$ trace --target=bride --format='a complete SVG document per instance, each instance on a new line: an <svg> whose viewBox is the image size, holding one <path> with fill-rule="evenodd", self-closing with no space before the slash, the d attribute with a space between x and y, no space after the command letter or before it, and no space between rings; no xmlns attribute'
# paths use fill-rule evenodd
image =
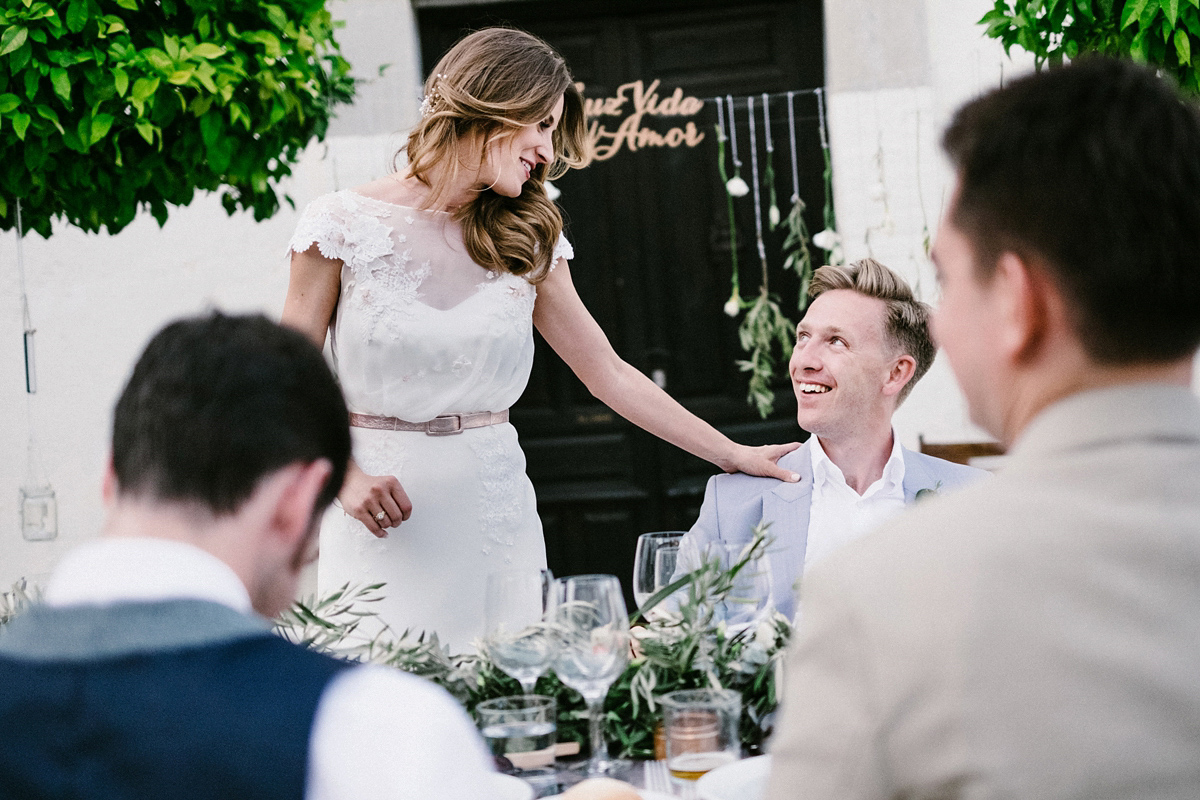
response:
<svg viewBox="0 0 1200 800"><path fill-rule="evenodd" d="M495 27L468 35L444 55L426 82L421 119L407 137L405 170L362 186L320 197L306 209L291 242L291 276L282 320L323 346L328 331L339 378L352 414L354 457L339 497L343 512L334 509L322 526L318 580L321 593L350 583L386 583L379 616L397 632L427 630L461 652L482 632L485 577L494 570L546 566L542 531L516 430L506 421L529 376L534 352L533 325L596 397L638 426L724 469L795 480L774 462L797 444L754 448L738 445L689 412L617 355L573 287L560 212L546 194L545 182L589 161L583 101L561 56L537 36Z"/></svg>

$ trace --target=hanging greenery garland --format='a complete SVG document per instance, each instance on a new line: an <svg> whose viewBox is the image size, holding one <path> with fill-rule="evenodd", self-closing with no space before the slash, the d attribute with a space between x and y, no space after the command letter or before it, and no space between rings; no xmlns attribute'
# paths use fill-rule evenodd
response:
<svg viewBox="0 0 1200 800"><path fill-rule="evenodd" d="M792 193L791 198L792 206L784 222L788 232L784 240L782 248L785 256L783 267L795 271L800 281L798 301L798 310L802 312L806 309L808 302L808 291L813 272L812 256L808 245L810 237L803 216L806 206L799 194L799 169L796 144L795 118L793 101L795 93L789 91L786 96L788 111L789 140L791 160Z"/></svg>
<svg viewBox="0 0 1200 800"><path fill-rule="evenodd" d="M770 294L768 264L764 242L758 169L756 124L753 98L747 98L752 172L752 186L756 231L756 243L762 271L760 292L751 305L739 329L739 337L742 348L749 353L750 358L736 362L740 369L750 373L748 401L755 405L761 417L765 418L772 412L775 396L771 386L776 370L775 346L779 347L785 362L791 350L794 325L781 311L777 296ZM765 133L769 142L769 127Z"/></svg>
<svg viewBox="0 0 1200 800"><path fill-rule="evenodd" d="M826 252L825 264L844 264L844 256L840 246L841 238L837 231L833 199L831 153L826 130L823 89L819 88L815 91L818 104L818 127L824 164L823 176L825 191L825 203L823 211L824 230L812 237L812 242Z"/></svg>
<svg viewBox="0 0 1200 800"><path fill-rule="evenodd" d="M775 184L775 174L773 160L774 148L770 122L769 97L768 93L762 93L762 101L764 120L765 146L765 158L764 179L768 194L768 216L769 230L775 231L781 221Z"/></svg>
<svg viewBox="0 0 1200 800"><path fill-rule="evenodd" d="M826 263L841 263L840 236L836 233L832 195L832 170L829 146L825 131L822 89L816 91L824 166L825 205L824 212L825 229L811 237L803 216L806 206L799 194L799 169L793 92L786 92L792 183L791 206L785 218L781 216L777 191L770 117L770 94L761 94L764 134L763 173L760 182L757 121L754 97L746 97L751 161L751 183L741 178L736 127L736 111L732 95L717 98L717 127L718 173L725 189L730 235L731 267L731 294L724 306L725 313L734 318L743 310L747 312L738 329L739 344L749 357L735 362L741 371L749 373L748 402L756 407L763 419L773 411L775 395L772 386L781 363L786 365L793 345L794 323L782 312L778 296L770 292L767 252L765 247L762 191L766 190L766 227L773 232L782 224L787 229L782 246L783 268L795 271L799 279L798 311L804 311L808 303L808 291L815 266L810 243L827 251ZM755 241L762 272L759 290L754 300L748 301L741 296L737 234L734 200L753 192ZM733 175L728 174L725 158L727 144L732 155Z"/></svg>
<svg viewBox="0 0 1200 800"><path fill-rule="evenodd" d="M717 129L718 171L722 184L726 190L732 271L731 294L723 307L724 313L731 317L736 317L743 305L740 295L736 223L733 199L735 195L728 189L731 181L728 177L725 165L725 144L727 140L725 129L723 104L721 98L717 98L718 122Z"/></svg>

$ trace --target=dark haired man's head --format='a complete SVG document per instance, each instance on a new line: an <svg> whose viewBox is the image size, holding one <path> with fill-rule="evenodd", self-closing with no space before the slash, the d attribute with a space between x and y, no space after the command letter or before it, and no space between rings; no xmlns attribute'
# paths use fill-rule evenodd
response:
<svg viewBox="0 0 1200 800"><path fill-rule="evenodd" d="M1194 104L1181 98L1175 87L1143 66L1104 58L1084 58L1070 65L1021 78L962 107L945 133L943 144L957 171L959 185L949 220L970 242L978 277L988 281L1001 253L1010 252L1045 272L1068 304L1075 333L1091 360L1104 365L1168 362L1186 357L1200 345L1200 117Z"/></svg>
<svg viewBox="0 0 1200 800"><path fill-rule="evenodd" d="M120 495L146 500L192 504L217 516L235 513L252 494L263 478L288 465L328 459L333 471L318 497L314 514L327 506L340 490L350 454L349 416L339 388L321 353L304 336L259 316L212 315L178 321L167 326L148 343L115 407L111 464Z"/></svg>

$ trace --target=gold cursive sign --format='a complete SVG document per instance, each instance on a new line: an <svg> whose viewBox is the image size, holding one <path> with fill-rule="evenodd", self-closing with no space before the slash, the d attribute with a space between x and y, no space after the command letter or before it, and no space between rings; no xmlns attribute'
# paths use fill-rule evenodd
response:
<svg viewBox="0 0 1200 800"><path fill-rule="evenodd" d="M704 139L705 134L697 129L694 121L689 121L683 126L670 127L664 134L642 125L643 116L694 116L703 108L703 101L691 96L685 96L681 87L666 97L660 97L658 91L661 81L656 79L647 87L639 80L620 85L612 97L589 98L585 99L585 115L590 118L589 133L596 160L608 160L624 147L633 152L646 147L694 147ZM596 118L607 116L619 117L628 114L612 132ZM633 107L627 111L627 104Z"/></svg>

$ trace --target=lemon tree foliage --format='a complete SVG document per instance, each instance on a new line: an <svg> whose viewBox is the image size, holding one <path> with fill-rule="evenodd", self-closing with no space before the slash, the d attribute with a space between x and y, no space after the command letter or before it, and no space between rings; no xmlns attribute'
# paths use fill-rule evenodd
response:
<svg viewBox="0 0 1200 800"><path fill-rule="evenodd" d="M1200 94L1200 78L1192 54L1200 56L1200 0L996 0L994 7L980 21L987 29L987 35L1001 41L1008 51L1014 44L1033 54L1039 67L1045 63L1056 64L1086 52L1130 57L1171 74L1186 91Z"/></svg>
<svg viewBox="0 0 1200 800"><path fill-rule="evenodd" d="M350 100L355 83L332 35L334 24L322 0L283 0L278 4L248 0L0 0L0 229L16 225L15 199L21 199L24 227L49 237L52 219L60 218L87 231L120 231L143 206L163 225L170 206L188 205L196 192L225 188L221 198L226 211L252 210L256 219L266 219L280 207L276 181L287 174L310 139L324 136L334 103Z"/></svg>

